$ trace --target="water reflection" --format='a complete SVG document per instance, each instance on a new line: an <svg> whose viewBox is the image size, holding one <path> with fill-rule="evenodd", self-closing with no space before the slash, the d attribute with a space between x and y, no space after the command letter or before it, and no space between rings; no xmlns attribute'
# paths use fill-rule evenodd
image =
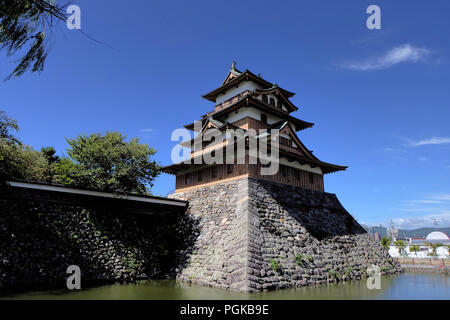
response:
<svg viewBox="0 0 450 320"><path fill-rule="evenodd" d="M135 299L178 299L197 300L220 299L259 299L296 300L311 299L315 300L328 299L450 299L449 275L440 274L407 273L395 276L384 276L381 280L381 290L368 290L365 281L356 281L313 287L308 287L250 294L236 293L210 288L181 285L169 280L159 281L150 281L129 285L109 285L86 289L79 291L57 290L39 291L22 293L0 292L0 299Z"/></svg>

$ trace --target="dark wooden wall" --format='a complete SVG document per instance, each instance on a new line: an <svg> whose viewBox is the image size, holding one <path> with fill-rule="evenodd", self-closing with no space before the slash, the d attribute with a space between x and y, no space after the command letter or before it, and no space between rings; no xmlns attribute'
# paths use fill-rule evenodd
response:
<svg viewBox="0 0 450 320"><path fill-rule="evenodd" d="M176 178L176 190L202 185L218 181L238 177L236 176L244 175L248 173L248 164L236 164L232 165L233 169L231 173L228 170L228 166L229 165L225 164L218 165L204 168L185 174L179 175ZM213 170L216 170L216 174L213 178ZM200 174L203 180L199 181L199 176ZM189 184L186 183L189 178Z"/></svg>
<svg viewBox="0 0 450 320"><path fill-rule="evenodd" d="M227 164L223 164L212 167L207 167L185 174L176 176L176 190L181 191L184 189L203 185L224 180L235 178L246 174L250 177L266 180L278 183L286 184L318 191L324 191L323 175L309 172L303 170L281 165L276 175L261 175L261 165L257 164L234 164L232 172L229 172ZM216 174L213 178L213 170L216 170ZM201 176L203 180L199 181L199 173Z"/></svg>
<svg viewBox="0 0 450 320"><path fill-rule="evenodd" d="M323 175L314 173L299 169L287 166L280 165L278 172L274 175L261 175L261 165L250 165L250 177L261 179L278 183L286 184L299 187L310 189L318 191L324 191Z"/></svg>

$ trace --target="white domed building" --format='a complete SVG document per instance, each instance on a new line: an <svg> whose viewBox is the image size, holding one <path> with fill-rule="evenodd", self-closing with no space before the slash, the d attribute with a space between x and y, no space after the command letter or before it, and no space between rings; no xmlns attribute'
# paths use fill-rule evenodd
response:
<svg viewBox="0 0 450 320"><path fill-rule="evenodd" d="M426 240L435 240L448 241L450 240L449 236L442 232L438 231L433 231L427 235Z"/></svg>
<svg viewBox="0 0 450 320"><path fill-rule="evenodd" d="M450 238L446 233L439 231L433 231L426 236L426 238L408 238L404 241L407 242L406 247L401 252L394 244L395 238L391 243L389 250L389 254L394 257L406 257L404 256L415 258L428 258L432 257L443 258L449 258L449 254ZM415 251L415 246L419 246L419 251Z"/></svg>

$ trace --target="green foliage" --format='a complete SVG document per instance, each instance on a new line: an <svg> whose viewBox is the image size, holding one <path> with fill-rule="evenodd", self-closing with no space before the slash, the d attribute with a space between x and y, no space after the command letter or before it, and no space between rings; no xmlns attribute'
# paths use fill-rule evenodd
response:
<svg viewBox="0 0 450 320"><path fill-rule="evenodd" d="M136 258L132 257L122 257L122 263L128 267L129 268L133 269L139 266L136 261Z"/></svg>
<svg viewBox="0 0 450 320"><path fill-rule="evenodd" d="M351 267L347 267L349 268L345 269L344 273L346 276L350 275L353 270L353 268Z"/></svg>
<svg viewBox="0 0 450 320"><path fill-rule="evenodd" d="M302 253L298 253L294 258L297 265L302 265L304 260L303 254Z"/></svg>
<svg viewBox="0 0 450 320"><path fill-rule="evenodd" d="M400 251L402 250L406 247L406 243L404 241L400 240L396 240L395 242L394 240L394 244Z"/></svg>
<svg viewBox="0 0 450 320"><path fill-rule="evenodd" d="M281 269L281 265L280 265L279 261L275 260L277 259L270 258L269 261L273 270L274 271L278 273Z"/></svg>
<svg viewBox="0 0 450 320"><path fill-rule="evenodd" d="M152 187L154 178L159 174L160 168L158 164L150 159L153 155L157 152L146 144L140 144L138 139L132 139L126 142L126 136L116 132L108 132L104 135L97 134L85 135L81 135L74 139L66 139L70 146L67 152L70 158L63 158L57 164L55 170L57 182L85 188L111 192L127 192L144 194L148 192L147 186Z"/></svg>
<svg viewBox="0 0 450 320"><path fill-rule="evenodd" d="M437 254L437 248L444 246L444 244L442 243L437 243L425 242L425 245L429 246L432 250L432 253L428 255L432 256L436 256Z"/></svg>
<svg viewBox="0 0 450 320"><path fill-rule="evenodd" d="M391 243L391 239L386 237L383 237L381 240L381 244L384 249L388 249Z"/></svg>
<svg viewBox="0 0 450 320"><path fill-rule="evenodd" d="M10 132L15 131L17 131L16 132L20 130L16 120L8 117L5 111L1 110L0 111L0 139L7 143L12 144L20 144L20 141Z"/></svg>
<svg viewBox="0 0 450 320"><path fill-rule="evenodd" d="M55 182L66 185L77 185L77 182L80 175L80 171L77 167L75 163L68 158L63 158L55 165L54 170L55 178Z"/></svg>
<svg viewBox="0 0 450 320"><path fill-rule="evenodd" d="M23 145L11 132L20 130L16 120L7 117L5 111L0 111L0 182L3 182L9 179L14 179L34 181L48 181L52 179L52 166L44 153L34 150L31 146ZM50 155L53 148L49 147L44 150Z"/></svg>
<svg viewBox="0 0 450 320"><path fill-rule="evenodd" d="M108 132L104 135L97 134L81 135L73 139L66 139L70 147L67 151L68 157L60 159L53 147L43 147L40 153L29 146L23 145L11 132L19 129L16 121L7 117L4 112L0 112L0 182L11 179L55 183L110 192L122 192L148 194L154 179L160 172L160 166L150 158L157 152L146 144L141 144L138 139L126 140L126 136L116 132Z"/></svg>
<svg viewBox="0 0 450 320"><path fill-rule="evenodd" d="M420 250L420 246L418 245L413 245L409 247L409 251L412 252L414 252L416 255L417 257L417 252L421 251Z"/></svg>
<svg viewBox="0 0 450 320"><path fill-rule="evenodd" d="M11 56L22 50L27 51L13 71L7 78L17 77L30 70L31 72L42 71L47 56L46 29L52 29L55 20L65 21L65 17L63 11L63 7L57 6L54 1L44 0L0 0L0 48L6 50L7 55Z"/></svg>
<svg viewBox="0 0 450 320"><path fill-rule="evenodd" d="M11 179L22 179L32 181L47 181L49 177L48 176L49 168L47 160L41 152L34 150L30 146L7 143L4 139L0 139L0 167L2 180Z"/></svg>
<svg viewBox="0 0 450 320"><path fill-rule="evenodd" d="M56 149L55 151L54 147L51 146L49 147L43 147L41 148L41 152L47 160L49 164L51 164L59 162L60 158L56 154Z"/></svg>
<svg viewBox="0 0 450 320"><path fill-rule="evenodd" d="M329 276L333 278L336 277L336 272L333 270L329 270L328 272Z"/></svg>

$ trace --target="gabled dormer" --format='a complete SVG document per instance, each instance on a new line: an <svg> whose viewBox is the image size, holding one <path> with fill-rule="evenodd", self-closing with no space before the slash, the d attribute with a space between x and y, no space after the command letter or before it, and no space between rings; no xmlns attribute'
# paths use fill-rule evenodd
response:
<svg viewBox="0 0 450 320"><path fill-rule="evenodd" d="M202 96L204 98L217 104L219 104L245 91L253 91L256 89L268 89L273 88L274 84L251 72L249 70L241 71L236 68L236 64L234 61L232 66L221 86ZM290 98L296 94L280 88L286 98Z"/></svg>
<svg viewBox="0 0 450 320"><path fill-rule="evenodd" d="M233 79L241 75L242 73L242 71L238 70L236 67L236 62L234 61L230 70L222 84L223 85L224 85Z"/></svg>
<svg viewBox="0 0 450 320"><path fill-rule="evenodd" d="M263 89L255 89L252 94L265 103L271 106L279 109L286 112L290 113L299 110L288 98L286 98L281 88L280 89L276 83L271 88Z"/></svg>

